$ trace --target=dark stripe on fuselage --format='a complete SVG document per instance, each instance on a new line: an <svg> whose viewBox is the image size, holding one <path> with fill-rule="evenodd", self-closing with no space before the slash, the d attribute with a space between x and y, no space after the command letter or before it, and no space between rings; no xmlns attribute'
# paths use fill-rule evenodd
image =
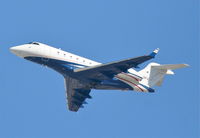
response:
<svg viewBox="0 0 200 138"><path fill-rule="evenodd" d="M54 59L41 57L23 57L26 59L33 62L43 65L47 66L55 70L65 76L66 75L70 75L73 70L77 68L79 68L75 66L78 66L87 67L87 66L75 63L65 61L61 60Z"/></svg>

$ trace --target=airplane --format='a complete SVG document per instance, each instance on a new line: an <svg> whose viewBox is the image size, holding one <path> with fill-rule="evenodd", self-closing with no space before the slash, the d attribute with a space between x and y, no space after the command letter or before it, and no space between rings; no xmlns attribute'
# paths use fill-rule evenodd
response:
<svg viewBox="0 0 200 138"><path fill-rule="evenodd" d="M137 71L133 68L139 68L138 64L139 65L155 57L159 50L160 49L156 49L148 55L141 56L113 62L108 63L104 64L79 56L45 44L37 42L30 42L30 43L12 47L11 46L10 51L16 55L30 61L43 65L52 69L56 71L61 74L64 78L65 82L66 98L68 103L68 109L71 111L77 112L79 109L84 107L83 104L87 104L86 99L87 98L91 99L92 97L90 95L91 89L108 90L120 90L124 91L127 90L141 92L148 92L152 93L156 91L151 87L156 86L161 86L165 75L173 75L174 73L172 70L189 66L190 65L184 64L173 64L161 65L157 63L149 63L143 70Z"/></svg>

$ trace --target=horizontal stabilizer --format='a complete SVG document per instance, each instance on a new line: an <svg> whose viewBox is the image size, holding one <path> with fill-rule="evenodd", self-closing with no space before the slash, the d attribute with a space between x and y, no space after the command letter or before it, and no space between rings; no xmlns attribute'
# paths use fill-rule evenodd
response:
<svg viewBox="0 0 200 138"><path fill-rule="evenodd" d="M169 70L167 69L172 70L180 68L188 67L190 65L186 64L167 64L165 65L152 65L153 68L159 69L163 69L166 70L164 69Z"/></svg>
<svg viewBox="0 0 200 138"><path fill-rule="evenodd" d="M166 74L171 75L175 74L174 73L172 70L180 68L188 67L190 65L186 64L168 64L164 65L153 65L151 66L153 70L154 69L166 70Z"/></svg>

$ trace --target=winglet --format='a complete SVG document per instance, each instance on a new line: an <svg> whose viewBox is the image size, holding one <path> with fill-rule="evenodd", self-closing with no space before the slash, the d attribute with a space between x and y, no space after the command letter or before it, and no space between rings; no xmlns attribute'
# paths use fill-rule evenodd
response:
<svg viewBox="0 0 200 138"><path fill-rule="evenodd" d="M149 56L151 56L153 59L159 51L159 48L155 49Z"/></svg>

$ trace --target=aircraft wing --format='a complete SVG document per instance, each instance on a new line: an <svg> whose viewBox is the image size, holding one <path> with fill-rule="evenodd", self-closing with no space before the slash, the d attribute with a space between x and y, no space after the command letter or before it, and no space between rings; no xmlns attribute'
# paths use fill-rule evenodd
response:
<svg viewBox="0 0 200 138"><path fill-rule="evenodd" d="M76 75L82 78L96 82L100 82L100 81L112 78L119 73L124 72L125 72L130 68L134 67L137 68L139 64L140 64L153 58L154 58L157 53L158 53L159 49L155 49L151 54L143 56L132 58L115 62L107 63L108 64L103 64L95 66L78 69L75 69L74 72Z"/></svg>
<svg viewBox="0 0 200 138"><path fill-rule="evenodd" d="M66 94L68 105L68 109L71 111L77 112L80 109L78 108L83 108L83 104L88 104L85 101L86 98L91 98L91 96L89 94L91 90L91 89L88 88L82 84L77 80L69 77L65 77L65 82Z"/></svg>

